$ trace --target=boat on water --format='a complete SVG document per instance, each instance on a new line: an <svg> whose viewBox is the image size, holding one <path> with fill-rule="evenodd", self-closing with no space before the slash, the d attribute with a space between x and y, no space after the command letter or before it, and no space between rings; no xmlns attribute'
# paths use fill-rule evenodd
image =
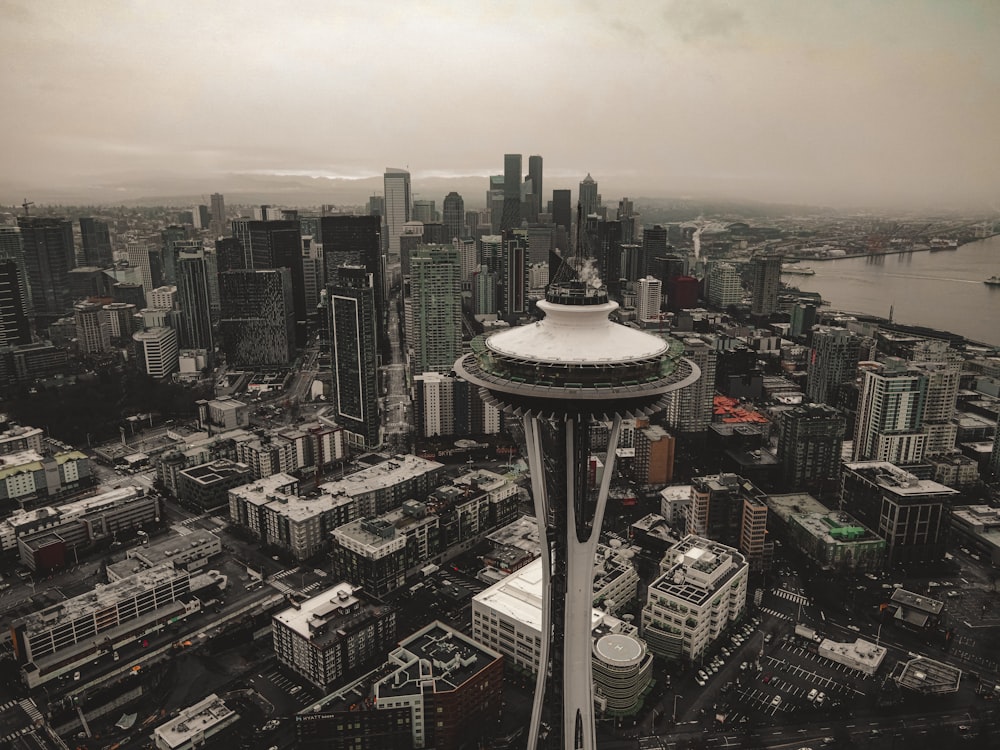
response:
<svg viewBox="0 0 1000 750"><path fill-rule="evenodd" d="M806 275L814 275L815 271L811 267L796 265L790 265L786 263L782 265L781 274Z"/></svg>
<svg viewBox="0 0 1000 750"><path fill-rule="evenodd" d="M935 238L930 241L930 251L935 252L945 250L958 250L958 239Z"/></svg>
<svg viewBox="0 0 1000 750"><path fill-rule="evenodd" d="M1000 286L1000 276L994 275L985 280L984 279L984 283L990 286Z"/></svg>

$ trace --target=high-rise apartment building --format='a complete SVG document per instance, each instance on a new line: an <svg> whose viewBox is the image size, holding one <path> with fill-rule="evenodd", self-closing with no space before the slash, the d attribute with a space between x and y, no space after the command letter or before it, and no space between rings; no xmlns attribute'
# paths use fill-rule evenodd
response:
<svg viewBox="0 0 1000 750"><path fill-rule="evenodd" d="M861 336L847 329L822 326L813 331L807 369L807 395L812 402L834 405L838 403L840 387L843 383L853 381L856 376L858 363L861 358Z"/></svg>
<svg viewBox="0 0 1000 750"><path fill-rule="evenodd" d="M398 259L400 255L400 242L399 238L403 233L403 227L406 222L410 221L411 215L410 173L406 170L391 168L387 168L384 177L385 211L384 217L388 235L388 252L391 259Z"/></svg>
<svg viewBox="0 0 1000 750"><path fill-rule="evenodd" d="M650 320L658 320L662 301L662 282L654 277L648 276L638 281L636 299L636 315L639 321Z"/></svg>
<svg viewBox="0 0 1000 750"><path fill-rule="evenodd" d="M712 420L715 389L715 376L717 353L714 347L701 338L691 335L679 340L684 350L684 356L699 368L700 376L695 383L679 391L668 394L664 414L666 426L679 433L697 433L707 431Z"/></svg>
<svg viewBox="0 0 1000 750"><path fill-rule="evenodd" d="M462 334L461 285L461 266L458 251L451 245L441 246L419 246L410 259L410 282L411 292L408 328L413 334L407 338L414 353L411 359L413 372L450 372L461 351Z"/></svg>
<svg viewBox="0 0 1000 750"><path fill-rule="evenodd" d="M110 324L108 314L100 303L83 301L74 305L74 318L76 326L76 335L78 348L81 353L92 354L104 352L110 350Z"/></svg>
<svg viewBox="0 0 1000 750"><path fill-rule="evenodd" d="M343 426L351 443L366 449L372 449L381 444L380 417L378 402L377 339L377 316L373 275L362 265L344 265L334 269L333 281L327 286L330 309L330 346L334 388L333 401L337 423Z"/></svg>
<svg viewBox="0 0 1000 750"><path fill-rule="evenodd" d="M30 325L24 300L22 296L21 279L17 262L13 259L0 259L0 347L28 344L31 340Z"/></svg>
<svg viewBox="0 0 1000 750"><path fill-rule="evenodd" d="M221 316L219 329L222 348L226 354L227 364L239 368L288 366L295 354L295 321L292 296L291 272L288 268L263 269L232 270L219 274Z"/></svg>
<svg viewBox="0 0 1000 750"><path fill-rule="evenodd" d="M21 235L24 270L35 318L45 322L50 322L66 314L73 307L69 285L69 270L75 267L75 256L72 227L71 223L63 219L31 216L19 216L17 220Z"/></svg>
<svg viewBox="0 0 1000 750"><path fill-rule="evenodd" d="M846 427L845 417L838 409L822 404L805 404L781 413L778 422L779 435L778 444L778 457L781 467L781 478L783 487L786 492L806 491L819 498L830 497L837 489L843 443Z"/></svg>
<svg viewBox="0 0 1000 750"><path fill-rule="evenodd" d="M777 300L780 281L782 257L775 255L756 256L751 262L752 283L753 287L751 302L751 315L766 317L774 314L777 310Z"/></svg>
<svg viewBox="0 0 1000 750"><path fill-rule="evenodd" d="M925 447L925 455L950 453L955 449L957 434L957 426L953 421L960 381L961 369L961 361L933 361L915 363L915 368L924 374L927 380L926 396L921 421L922 428L927 437Z"/></svg>
<svg viewBox="0 0 1000 750"><path fill-rule="evenodd" d="M178 357L179 351L177 330L169 327L157 326L134 333L132 337L137 346L137 360L140 364L144 372L154 378L160 379L168 377L178 369Z"/></svg>
<svg viewBox="0 0 1000 750"><path fill-rule="evenodd" d="M452 191L445 198L443 204L443 219L446 243L468 236L465 227L465 215L464 200L459 193Z"/></svg>
<svg viewBox="0 0 1000 750"><path fill-rule="evenodd" d="M180 249L176 261L177 287L177 301L181 314L180 343L183 348L204 349L211 360L214 355L214 339L212 327L212 306L210 290L210 267L204 249Z"/></svg>
<svg viewBox="0 0 1000 750"><path fill-rule="evenodd" d="M922 420L927 393L927 375L901 360L892 359L883 364L865 369L863 373L854 434L853 461L884 461L898 465L916 464L922 460L925 451L927 436L922 429Z"/></svg>
<svg viewBox="0 0 1000 750"><path fill-rule="evenodd" d="M109 268L114 264L113 253L108 224L90 217L81 217L79 221L82 247L83 265L101 268Z"/></svg>
<svg viewBox="0 0 1000 750"><path fill-rule="evenodd" d="M519 230L505 234L503 242L503 254L501 270L501 279L502 297L499 303L507 320L516 323L517 317L527 313L528 261L528 238Z"/></svg>

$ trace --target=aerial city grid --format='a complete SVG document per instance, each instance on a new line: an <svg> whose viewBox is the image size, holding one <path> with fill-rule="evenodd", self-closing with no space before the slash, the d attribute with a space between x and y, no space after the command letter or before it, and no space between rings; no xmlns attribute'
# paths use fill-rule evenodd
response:
<svg viewBox="0 0 1000 750"><path fill-rule="evenodd" d="M855 8L856 20L817 2L809 18L784 2L632 3L614 20L586 4L568 17L555 0L472 11L434 0L422 15L388 9L379 26L354 6L316 9L313 27L260 7L232 34L236 17L184 2L217 43L200 47L215 93L171 88L194 72L167 42L187 27L164 10L147 14L111 0L101 23L49 0L38 7L8 3L0 37L15 65L0 75L11 95L0 125L10 147L0 200L0 748L82 750L226 748L245 750L659 750L1000 747L1000 183L1000 155L982 127L997 106L983 93L998 71L980 63L998 12L973 0L942 8ZM431 92L409 93L431 65L424 52L449 46L468 70L453 70L456 111L432 134L418 129ZM502 41L511 51L506 76L537 98L521 112L533 125L491 129L517 108L475 106ZM130 114L77 101L79 118L52 117L50 92L107 92L134 101ZM606 126L587 102L621 95L648 112ZM571 60L593 64L593 84L533 91L531 81L556 81ZM313 76L358 105L333 108L297 82ZM303 145L328 136L316 123L342 130L334 164ZM406 85L387 111L366 88L388 76ZM550 77L522 75L528 50L551 63ZM293 63L260 43L274 34L302 53ZM299 122L269 120L268 111L309 103ZM365 74L325 81L329 70L365 59ZM632 72L650 70L648 103ZM507 17L531 12L539 22L529 30ZM482 143L462 144L458 128L477 129ZM414 115L401 130L393 107ZM540 153L502 153L516 143ZM312 32L329 32L332 52Z"/></svg>

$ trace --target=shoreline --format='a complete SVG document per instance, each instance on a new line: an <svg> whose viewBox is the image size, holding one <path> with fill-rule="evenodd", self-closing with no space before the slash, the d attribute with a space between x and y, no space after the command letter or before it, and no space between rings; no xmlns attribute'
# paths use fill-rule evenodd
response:
<svg viewBox="0 0 1000 750"><path fill-rule="evenodd" d="M918 252L931 252L932 248L928 247L919 248L891 249L876 253L861 253L838 256L810 256L788 255L782 257L787 260L792 259L799 261L820 262L878 257ZM963 242L953 248L941 248L935 252L953 252L968 244L979 242L998 236L1000 232L995 232L986 237L976 238Z"/></svg>

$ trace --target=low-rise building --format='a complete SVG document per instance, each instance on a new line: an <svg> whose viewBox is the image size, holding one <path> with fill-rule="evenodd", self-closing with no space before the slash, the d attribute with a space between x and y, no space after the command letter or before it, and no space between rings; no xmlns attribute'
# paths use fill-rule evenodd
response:
<svg viewBox="0 0 1000 750"><path fill-rule="evenodd" d="M473 638L480 643L503 654L512 668L526 674L536 674L541 660L542 646L542 562L539 558L476 595L472 601ZM613 616L594 608L591 623L594 643L592 673L595 685L595 699L608 716L634 714L642 706L642 697L651 680L653 659L636 627Z"/></svg>
<svg viewBox="0 0 1000 750"><path fill-rule="evenodd" d="M47 498L55 498L91 485L94 481L91 459L79 450L65 450L46 456L32 449L0 454L0 514L7 513L30 505L35 501Z"/></svg>
<svg viewBox="0 0 1000 750"><path fill-rule="evenodd" d="M396 612L394 608L371 598L349 583L342 582L274 615L272 621L274 651L278 660L324 691L338 682L357 675L366 668L371 668L396 641Z"/></svg>
<svg viewBox="0 0 1000 750"><path fill-rule="evenodd" d="M924 630L936 627L939 623L944 609L944 602L900 588L895 588L890 599L889 607L893 612L894 621L909 628L917 630Z"/></svg>
<svg viewBox="0 0 1000 750"><path fill-rule="evenodd" d="M248 405L229 396L211 400L200 400L196 402L198 409L199 428L205 430L210 433L214 430L224 432L240 428L244 428L250 426L250 410Z"/></svg>
<svg viewBox="0 0 1000 750"><path fill-rule="evenodd" d="M654 653L672 659L695 661L703 655L730 624L743 616L746 606L748 563L736 549L708 539L690 534L668 550L660 566L661 573L648 587L647 601L642 611L642 635Z"/></svg>
<svg viewBox="0 0 1000 750"><path fill-rule="evenodd" d="M952 514L952 530L957 545L968 547L976 553L986 555L993 566L1000 565L1000 509L985 505L954 506Z"/></svg>
<svg viewBox="0 0 1000 750"><path fill-rule="evenodd" d="M770 495L767 500L774 529L784 540L824 570L879 572L884 568L886 541L845 511L831 510L807 493Z"/></svg>
<svg viewBox="0 0 1000 750"><path fill-rule="evenodd" d="M214 693L197 703L180 711L178 715L156 728L153 736L156 750L190 750L201 747L206 747L209 739L215 736L239 720L240 716Z"/></svg>
<svg viewBox="0 0 1000 750"><path fill-rule="evenodd" d="M146 569L168 562L176 568L193 571L203 568L208 560L215 555L221 553L221 540L217 535L204 529L195 528L183 535L175 535L152 544L132 548L127 551L125 560L107 566L108 582L115 582Z"/></svg>
<svg viewBox="0 0 1000 750"><path fill-rule="evenodd" d="M246 484L229 492L230 519L267 543L287 549L297 559L305 559L330 547L330 531L359 518L372 518L401 506L404 500L426 496L443 472L444 465L407 454L390 459L379 455L366 457L367 467L338 481L323 484L306 497L298 494L298 480L286 473L281 473Z"/></svg>
<svg viewBox="0 0 1000 750"><path fill-rule="evenodd" d="M860 671L870 676L875 674L879 668L887 653L887 648L859 638L852 642L836 642L829 639L824 639L819 643L818 650L819 655L837 663L842 664L852 669Z"/></svg>
<svg viewBox="0 0 1000 750"><path fill-rule="evenodd" d="M389 655L387 666L391 671L373 686L376 704L380 710L409 709L411 717L412 747L442 750L458 750L489 735L499 724L503 707L503 655L439 622L433 622L403 641Z"/></svg>
<svg viewBox="0 0 1000 750"><path fill-rule="evenodd" d="M0 526L0 532L6 544L14 540L22 564L34 571L46 571L65 566L79 557L79 550L102 540L119 537L123 539L135 536L145 526L153 524L159 520L160 509L158 496L145 494L141 488L120 488L96 496L55 508L43 508L17 514Z"/></svg>
<svg viewBox="0 0 1000 750"><path fill-rule="evenodd" d="M250 467L245 464L225 459L219 459L207 463L181 470L177 478L177 496L180 501L196 506L205 512L228 506L228 490L245 484L252 478Z"/></svg>
<svg viewBox="0 0 1000 750"><path fill-rule="evenodd" d="M375 518L360 518L337 528L332 535L332 560L335 574L357 583L377 596L383 596L401 586L429 563L440 563L465 551L483 538L486 533L513 521L517 513L517 487L507 479L488 471L474 471L456 479L453 484L436 488L424 501L408 500L399 508Z"/></svg>
<svg viewBox="0 0 1000 750"><path fill-rule="evenodd" d="M53 605L12 621L11 629L14 654L26 684L31 688L74 670L95 658L167 624L180 619L199 609L200 604L190 596L192 589L190 573L164 564Z"/></svg>

